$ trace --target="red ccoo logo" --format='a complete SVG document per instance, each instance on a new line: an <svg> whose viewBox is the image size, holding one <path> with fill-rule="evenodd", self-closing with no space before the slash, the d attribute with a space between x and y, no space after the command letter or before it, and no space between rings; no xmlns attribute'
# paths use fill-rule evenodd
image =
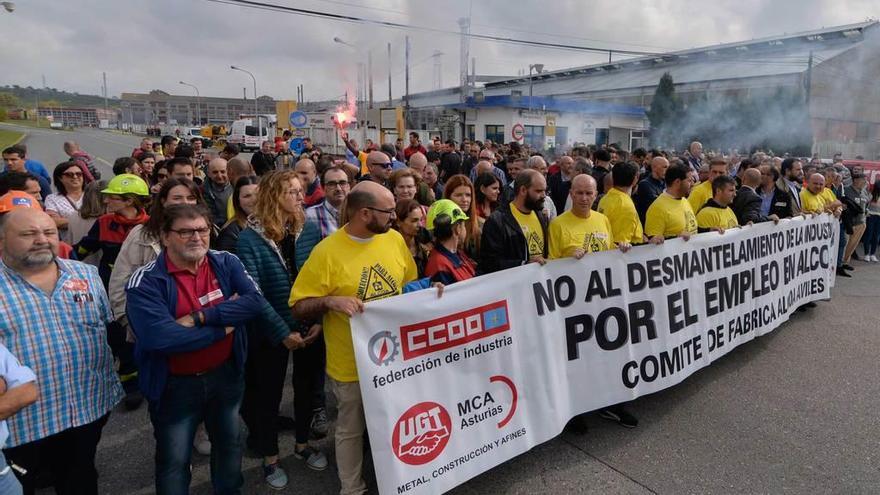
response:
<svg viewBox="0 0 880 495"><path fill-rule="evenodd" d="M404 361L414 358L492 336L510 330L507 302L503 300L431 320L400 327L400 333Z"/></svg>
<svg viewBox="0 0 880 495"><path fill-rule="evenodd" d="M430 462L440 455L448 443L452 428L450 416L444 407L434 402L421 402L408 409L398 420L392 435L392 445L395 455L403 462L410 465L420 465Z"/></svg>

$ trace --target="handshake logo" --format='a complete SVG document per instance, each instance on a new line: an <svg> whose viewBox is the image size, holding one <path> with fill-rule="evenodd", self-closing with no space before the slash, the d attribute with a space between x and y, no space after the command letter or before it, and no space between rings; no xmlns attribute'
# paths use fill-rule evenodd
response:
<svg viewBox="0 0 880 495"><path fill-rule="evenodd" d="M448 443L451 433L451 420L449 414L443 406L434 402L423 402L409 408L398 420L392 435L392 444L395 454L402 462L412 465L420 465L430 462L440 455Z"/></svg>

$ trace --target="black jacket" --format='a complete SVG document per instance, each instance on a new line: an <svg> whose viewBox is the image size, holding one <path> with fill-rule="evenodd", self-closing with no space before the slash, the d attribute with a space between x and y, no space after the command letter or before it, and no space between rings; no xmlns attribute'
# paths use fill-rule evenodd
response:
<svg viewBox="0 0 880 495"><path fill-rule="evenodd" d="M527 241L509 206L506 205L495 210L483 225L480 248L480 260L478 264L478 274L484 274L491 273L526 264L529 258ZM548 241L547 230L548 222L542 211L537 211L536 213L541 224L544 238L544 257L548 257Z"/></svg>
<svg viewBox="0 0 880 495"><path fill-rule="evenodd" d="M765 222L771 220L766 216L761 214L762 197L749 187L744 186L739 188L731 206L735 214L740 225L745 225L750 222L755 223Z"/></svg>
<svg viewBox="0 0 880 495"><path fill-rule="evenodd" d="M789 218L793 216L792 212L794 211L793 201L790 193L786 190L777 187L775 187L770 209L769 214L774 214L781 218Z"/></svg>
<svg viewBox="0 0 880 495"><path fill-rule="evenodd" d="M855 220L859 213L860 205L851 198L843 195L842 195L837 198L844 204L844 209L841 215L840 220L842 223L845 230L846 234L851 235L853 234L853 228L855 224Z"/></svg>
<svg viewBox="0 0 880 495"><path fill-rule="evenodd" d="M547 176L547 184L548 194L553 201L557 212L564 212L567 198L568 198L571 187L571 181L563 180L561 172Z"/></svg>
<svg viewBox="0 0 880 495"><path fill-rule="evenodd" d="M595 180L597 184L597 191L599 195L603 194L607 191L604 190L604 180L606 175L610 173L610 169L606 169L602 167L598 166L594 166L591 175ZM563 211L564 209L559 211Z"/></svg>
<svg viewBox="0 0 880 495"><path fill-rule="evenodd" d="M644 226L647 211L650 206L657 197L665 191L665 185L664 180L656 179L650 174L638 183L637 189L633 195L633 200L640 219Z"/></svg>

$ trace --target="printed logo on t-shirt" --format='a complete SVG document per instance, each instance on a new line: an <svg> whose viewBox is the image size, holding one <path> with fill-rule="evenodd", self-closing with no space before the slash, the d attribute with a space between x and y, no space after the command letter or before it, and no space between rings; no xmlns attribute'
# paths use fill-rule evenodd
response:
<svg viewBox="0 0 880 495"><path fill-rule="evenodd" d="M521 226L524 234L527 240L529 255L532 256L539 256L543 254L543 245L540 237L537 232L533 231L526 226Z"/></svg>
<svg viewBox="0 0 880 495"><path fill-rule="evenodd" d="M365 302L376 300L392 296L398 294L398 288L396 283L384 267L377 263L369 267L365 267L362 271L357 292L357 297Z"/></svg>
<svg viewBox="0 0 880 495"><path fill-rule="evenodd" d="M685 232L697 232L697 223L696 218L693 212L685 209L685 217L686 227Z"/></svg>
<svg viewBox="0 0 880 495"><path fill-rule="evenodd" d="M600 232L591 232L585 234L582 249L587 252L597 252L608 249L608 237L606 233Z"/></svg>

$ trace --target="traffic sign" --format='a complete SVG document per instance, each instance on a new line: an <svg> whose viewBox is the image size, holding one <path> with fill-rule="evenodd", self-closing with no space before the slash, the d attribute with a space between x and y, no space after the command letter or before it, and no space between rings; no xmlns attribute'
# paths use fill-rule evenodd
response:
<svg viewBox="0 0 880 495"><path fill-rule="evenodd" d="M295 138L290 141L289 149L293 154L299 155L304 149L304 143L302 138Z"/></svg>
<svg viewBox="0 0 880 495"><path fill-rule="evenodd" d="M293 111L289 117L290 125L295 128L304 127L308 124L308 118L306 113L301 111Z"/></svg>
<svg viewBox="0 0 880 495"><path fill-rule="evenodd" d="M512 131L512 136L515 141L522 141L524 137L525 132L523 124L518 123L513 126Z"/></svg>

